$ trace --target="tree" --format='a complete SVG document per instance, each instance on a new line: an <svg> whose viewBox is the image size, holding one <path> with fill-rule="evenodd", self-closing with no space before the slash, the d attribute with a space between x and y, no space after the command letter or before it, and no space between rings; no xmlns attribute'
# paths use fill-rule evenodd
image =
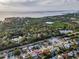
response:
<svg viewBox="0 0 79 59"><path fill-rule="evenodd" d="M19 56L21 53L19 48L16 48L14 51L14 55L17 56Z"/></svg>
<svg viewBox="0 0 79 59"><path fill-rule="evenodd" d="M2 57L0 57L0 59L5 59Z"/></svg>

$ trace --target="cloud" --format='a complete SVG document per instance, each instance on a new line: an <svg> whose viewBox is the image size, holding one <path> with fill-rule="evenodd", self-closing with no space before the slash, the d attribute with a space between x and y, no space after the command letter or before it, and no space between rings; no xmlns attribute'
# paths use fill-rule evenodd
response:
<svg viewBox="0 0 79 59"><path fill-rule="evenodd" d="M0 4L2 5L11 6L16 6L14 7L19 6L26 6L24 7L33 6L31 7L36 6L51 6L55 5L62 4L64 0L0 0Z"/></svg>
<svg viewBox="0 0 79 59"><path fill-rule="evenodd" d="M56 10L69 9L79 9L78 4L79 6L79 0L0 0L0 12L1 10L4 11L2 10L7 11L5 10L10 11L31 11L36 10L34 11L39 10Z"/></svg>
<svg viewBox="0 0 79 59"><path fill-rule="evenodd" d="M13 6L29 6L38 5L36 4L40 1L36 0L2 0L4 1L0 0L0 4L4 5Z"/></svg>
<svg viewBox="0 0 79 59"><path fill-rule="evenodd" d="M69 1L69 3L73 2L77 2L79 0L71 0L73 1L69 0L0 0L0 4L4 5L15 6L38 6L36 5L41 6L39 5L44 6L49 6L56 5L64 3L68 3Z"/></svg>

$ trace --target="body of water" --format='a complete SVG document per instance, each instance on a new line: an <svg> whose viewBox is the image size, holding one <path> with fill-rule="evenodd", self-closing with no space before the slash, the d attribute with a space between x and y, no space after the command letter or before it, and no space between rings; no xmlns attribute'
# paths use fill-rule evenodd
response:
<svg viewBox="0 0 79 59"><path fill-rule="evenodd" d="M77 10L73 11L75 10L69 10L65 11L44 11L40 12L42 11L38 12L1 12L0 15L0 20L4 20L6 17L38 17L51 16L60 15L64 14L77 12Z"/></svg>

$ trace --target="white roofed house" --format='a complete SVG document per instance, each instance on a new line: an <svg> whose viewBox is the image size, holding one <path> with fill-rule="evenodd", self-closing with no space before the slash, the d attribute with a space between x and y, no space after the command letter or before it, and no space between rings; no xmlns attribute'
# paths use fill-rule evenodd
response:
<svg viewBox="0 0 79 59"><path fill-rule="evenodd" d="M4 53L0 53L0 58L5 59L9 58L6 56L8 55Z"/></svg>
<svg viewBox="0 0 79 59"><path fill-rule="evenodd" d="M18 43L19 43L22 38L20 35L19 37L11 39L14 41Z"/></svg>
<svg viewBox="0 0 79 59"><path fill-rule="evenodd" d="M64 42L64 46L66 49L70 49L72 45L71 41L67 40L69 41Z"/></svg>
<svg viewBox="0 0 79 59"><path fill-rule="evenodd" d="M0 52L0 59L10 59L8 56L9 56L8 52L4 51L5 52ZM12 57L11 59L12 59L16 59Z"/></svg>
<svg viewBox="0 0 79 59"><path fill-rule="evenodd" d="M58 58L56 59L64 59L62 55L58 55Z"/></svg>

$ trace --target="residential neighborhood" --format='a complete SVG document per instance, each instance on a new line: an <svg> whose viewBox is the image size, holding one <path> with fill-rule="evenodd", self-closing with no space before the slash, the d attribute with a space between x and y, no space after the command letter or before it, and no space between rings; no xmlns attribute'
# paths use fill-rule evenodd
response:
<svg viewBox="0 0 79 59"><path fill-rule="evenodd" d="M0 31L0 59L79 59L79 25L78 27L79 23L77 22L72 22L75 21L79 18L77 14L76 15L75 17L74 14L68 14L66 15L56 16L52 16L41 18L33 18L21 17L23 18L17 17L7 18L2 22L1 22L0 26L1 24ZM72 16L75 19L75 20L72 20ZM68 19L69 19L69 21L65 20ZM53 20L56 19L58 20Z"/></svg>
<svg viewBox="0 0 79 59"><path fill-rule="evenodd" d="M14 49L10 50L12 51L7 51L6 49L6 52L2 54L1 52L0 55L0 56L4 58L5 59L44 59L42 58L49 59L47 58L52 59L73 59L71 58L76 59L78 59L79 57L79 46L78 48L79 44L79 41L77 41L72 39L71 41L70 37L62 37L64 38L58 37L53 37L39 42L37 42L30 44L27 45L22 48L21 47L17 48L19 47L15 48L17 51L17 52L16 54ZM72 32L74 31L69 31L69 29L67 33L70 32L74 33ZM66 35L66 32L65 33ZM14 55L15 54L17 55Z"/></svg>

